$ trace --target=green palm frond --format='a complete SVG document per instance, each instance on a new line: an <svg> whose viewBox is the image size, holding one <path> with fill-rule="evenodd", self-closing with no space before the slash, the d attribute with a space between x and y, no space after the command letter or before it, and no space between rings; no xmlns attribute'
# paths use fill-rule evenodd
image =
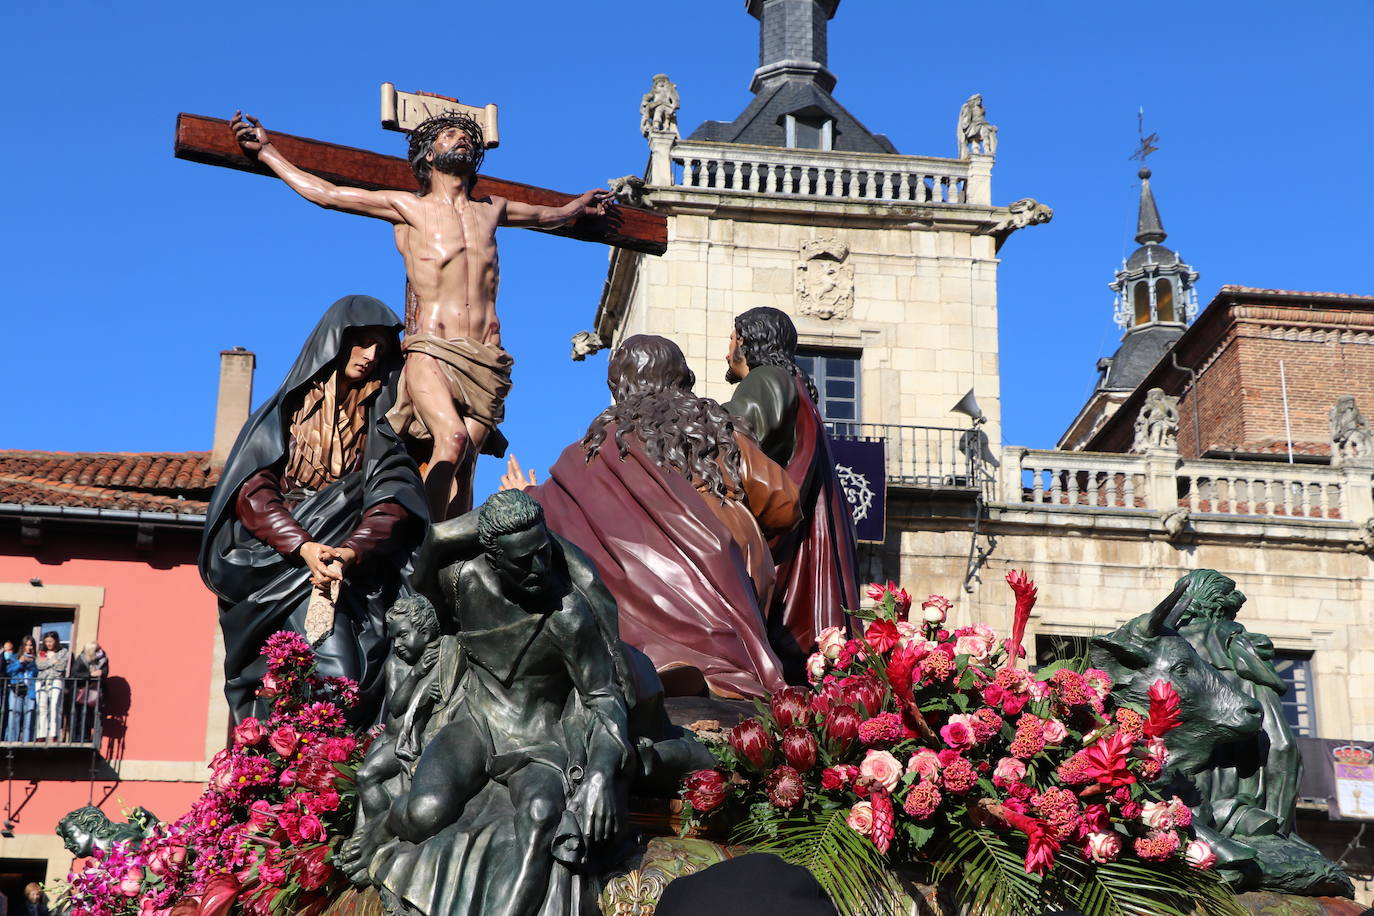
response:
<svg viewBox="0 0 1374 916"><path fill-rule="evenodd" d="M952 886L956 899L970 911L988 916L1034 916L1043 910L1039 903L1042 896L1040 877L1024 872L1024 851L1013 848L1003 838L988 828L959 826L952 829L932 874L936 883Z"/></svg>
<svg viewBox="0 0 1374 916"><path fill-rule="evenodd" d="M810 871L842 916L895 916L900 912L902 891L889 869L889 864L866 837L851 829L846 822L847 810L817 811L813 817L795 817L773 823L770 836L745 823L735 834L735 842L753 847L753 851L770 853Z"/></svg>

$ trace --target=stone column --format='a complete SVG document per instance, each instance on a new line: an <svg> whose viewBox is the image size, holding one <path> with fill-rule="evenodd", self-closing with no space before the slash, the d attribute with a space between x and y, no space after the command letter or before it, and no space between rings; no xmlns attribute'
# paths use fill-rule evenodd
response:
<svg viewBox="0 0 1374 916"><path fill-rule="evenodd" d="M1001 494L994 494L1002 503L1015 505L1022 502L1023 480L1023 461L1028 451L1026 447L1008 446L1002 449L1001 486Z"/></svg>
<svg viewBox="0 0 1374 916"><path fill-rule="evenodd" d="M1374 467L1365 461L1358 459L1341 467L1343 482L1342 516L1347 520L1356 524L1361 524L1374 517Z"/></svg>

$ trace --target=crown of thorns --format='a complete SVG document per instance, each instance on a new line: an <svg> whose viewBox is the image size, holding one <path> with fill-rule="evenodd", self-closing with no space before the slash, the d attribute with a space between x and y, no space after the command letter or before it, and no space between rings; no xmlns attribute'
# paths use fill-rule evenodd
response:
<svg viewBox="0 0 1374 916"><path fill-rule="evenodd" d="M474 172L479 171L486 147L484 131L480 122L466 113L455 110L449 110L426 119L409 132L409 158L413 166L430 148L440 132L450 127L455 127L466 133L472 141Z"/></svg>

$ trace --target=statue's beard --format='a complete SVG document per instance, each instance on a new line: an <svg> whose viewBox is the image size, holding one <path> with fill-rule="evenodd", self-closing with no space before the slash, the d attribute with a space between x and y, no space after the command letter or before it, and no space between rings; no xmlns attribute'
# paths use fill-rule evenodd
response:
<svg viewBox="0 0 1374 916"><path fill-rule="evenodd" d="M464 149L456 148L437 154L432 161L432 165L435 170L452 175L465 175L472 171L474 160L472 151Z"/></svg>
<svg viewBox="0 0 1374 916"><path fill-rule="evenodd" d="M727 369L725 375L726 382L730 384L737 384L743 381L743 377L735 370L733 366L727 365Z"/></svg>

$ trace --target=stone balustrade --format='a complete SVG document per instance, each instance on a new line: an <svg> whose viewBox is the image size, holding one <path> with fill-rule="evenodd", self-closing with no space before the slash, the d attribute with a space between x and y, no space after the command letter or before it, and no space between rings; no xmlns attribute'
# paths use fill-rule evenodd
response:
<svg viewBox="0 0 1374 916"><path fill-rule="evenodd" d="M829 199L838 201L922 205L990 205L990 179L991 157L976 156L969 160L754 146L750 145L677 140L670 149L656 149L653 156L670 160L671 187L699 190ZM652 184L663 184L664 169L651 166Z"/></svg>
<svg viewBox="0 0 1374 916"><path fill-rule="evenodd" d="M1003 504L1049 506L1072 509L1139 509L1165 512L1179 507L1197 515L1266 516L1288 519L1329 520L1360 523L1374 515L1374 500L1370 468L1182 458L1172 451L1133 455L1008 448L1004 450Z"/></svg>

